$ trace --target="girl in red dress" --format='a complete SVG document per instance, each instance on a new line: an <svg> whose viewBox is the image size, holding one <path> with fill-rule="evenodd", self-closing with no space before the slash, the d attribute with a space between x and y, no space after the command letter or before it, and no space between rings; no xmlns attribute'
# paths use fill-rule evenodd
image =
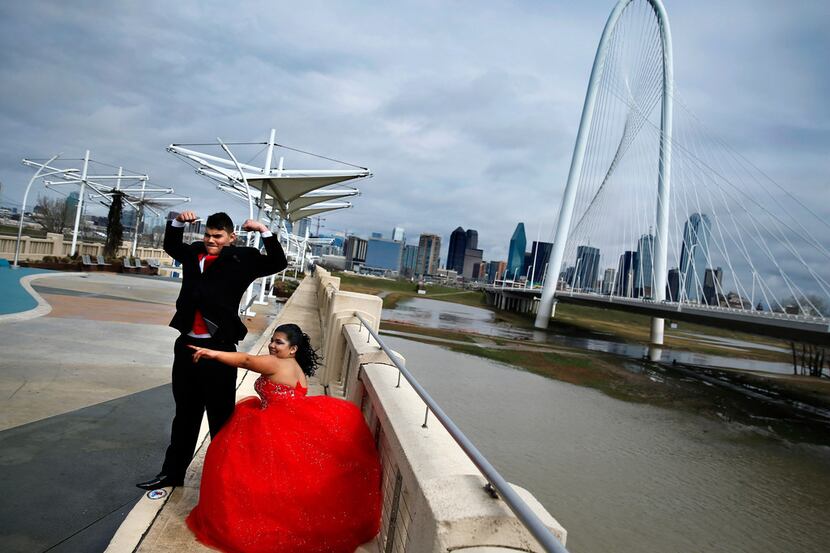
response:
<svg viewBox="0 0 830 553"><path fill-rule="evenodd" d="M204 462L199 502L187 518L187 523L200 542L229 553L288 552L352 553L358 546L372 539L379 531L381 502L379 461L372 437L359 409L350 402L326 396L307 397L307 376L314 374L318 359L307 337L296 324L285 324L277 328L269 345L270 355L255 356L237 352L222 352L194 346L194 362L206 358L261 373L254 386L260 397L249 397L238 403L232 416L209 446Z"/></svg>

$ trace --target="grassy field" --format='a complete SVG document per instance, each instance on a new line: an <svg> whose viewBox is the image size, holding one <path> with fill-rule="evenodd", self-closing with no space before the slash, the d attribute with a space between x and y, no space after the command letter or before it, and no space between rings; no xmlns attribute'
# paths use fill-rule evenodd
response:
<svg viewBox="0 0 830 553"><path fill-rule="evenodd" d="M47 234L45 230L39 229L35 229L28 227L24 227L23 234L30 237L35 238L45 238ZM0 225L0 235L11 235L16 236L18 232L18 227L11 225Z"/></svg>
<svg viewBox="0 0 830 553"><path fill-rule="evenodd" d="M762 401L725 388L709 386L705 383L692 379L669 366L660 366L648 363L634 363L629 367L613 355L564 351L520 351L461 345L450 345L449 349L522 368L531 372L572 384L592 388L616 399L672 409L677 409L718 420L734 421L762 428L762 432L772 430L789 441L829 445L830 440L824 420L801 411L796 413L788 406ZM737 386L751 391L766 390L771 397L824 410L830 409L830 381L806 377L767 375L730 371L703 371L718 380L727 379Z"/></svg>
<svg viewBox="0 0 830 553"><path fill-rule="evenodd" d="M531 372L572 384L594 388L614 398L634 402L647 402L654 405L668 405L677 399L664 387L655 387L646 374L630 372L620 368L619 359L607 355L594 352L586 353L560 349L547 351L535 350L495 349L484 347L457 345L450 345L449 349L458 352L477 356L519 367Z"/></svg>
<svg viewBox="0 0 830 553"><path fill-rule="evenodd" d="M383 323L383 329L400 330L411 334L406 339L427 344L440 346L456 352L480 357L502 363L571 384L593 388L611 397L626 401L669 407L680 407L680 403L695 410L700 409L709 402L675 386L667 385L655 386L649 376L651 372L627 370L619 358L612 355L558 346L542 346L507 340L498 340L500 349L483 345L439 342L434 338L474 341L473 336L456 333L445 333L409 325Z"/></svg>
<svg viewBox="0 0 830 553"><path fill-rule="evenodd" d="M549 330L558 334L581 336L597 334L620 341L649 345L650 317L639 314L594 307L570 304L559 302L556 308L556 315L549 325ZM738 352L725 344L721 345L701 342L698 338L686 334L696 334L717 339L741 340L749 343L789 349L789 342L742 332L683 322L675 329L670 329L667 322L665 333L665 346L674 349L723 356L738 356L749 359L788 363L792 360L790 352L779 352L746 346L746 350ZM534 320L530 316L518 313L497 311L496 320L506 322L518 327L532 329Z"/></svg>
<svg viewBox="0 0 830 553"><path fill-rule="evenodd" d="M444 329L436 329L421 327L414 325L405 324L394 322L383 321L382 326L382 330L389 330L410 333L425 336L472 343L476 341L474 335L468 333L448 331Z"/></svg>
<svg viewBox="0 0 830 553"><path fill-rule="evenodd" d="M345 273L333 273L333 276L340 277L340 290L376 295L383 295L383 308L394 308L398 302L404 299L415 297L427 298L480 307L486 306L486 302L482 292L461 290L457 288L435 285L426 285L427 295L418 295L417 290L417 284L408 281L369 277Z"/></svg>

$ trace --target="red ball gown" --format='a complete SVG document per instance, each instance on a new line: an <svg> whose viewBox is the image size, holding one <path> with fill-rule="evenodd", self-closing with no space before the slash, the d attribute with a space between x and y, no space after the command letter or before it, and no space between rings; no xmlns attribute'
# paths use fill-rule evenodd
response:
<svg viewBox="0 0 830 553"><path fill-rule="evenodd" d="M379 530L381 503L380 466L373 439L358 408L347 401L325 396L307 397L307 389L298 384L294 388L260 377L254 385L259 396L239 401L232 416L210 445L204 462L199 502L187 518L187 524L202 543L229 553L288 552L352 553L359 545L372 539Z"/></svg>

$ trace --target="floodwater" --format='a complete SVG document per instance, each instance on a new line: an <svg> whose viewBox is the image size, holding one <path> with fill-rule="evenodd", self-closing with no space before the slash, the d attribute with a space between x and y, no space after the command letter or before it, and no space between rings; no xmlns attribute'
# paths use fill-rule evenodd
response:
<svg viewBox="0 0 830 553"><path fill-rule="evenodd" d="M691 413L616 400L594 390L549 379L501 363L387 335L384 341L407 358L407 366L450 416L509 481L529 489L569 532L568 548L571 553L753 553L761 551L823 553L829 549L830 525L825 523L830 513L830 447L791 443L762 428L709 419Z"/></svg>
<svg viewBox="0 0 830 553"><path fill-rule="evenodd" d="M516 339L555 344L608 353L639 359L643 358L647 352L645 346L595 338L586 338L556 335L549 332L519 328L503 322L496 322L494 313L488 309L423 298L412 298L400 302L394 309L383 309L382 318L432 328L473 332L498 338ZM705 342L714 342L732 347L738 356L732 357L703 354L667 348L662 349L662 361L669 362L675 360L680 363L784 374L792 374L792 365L788 363L771 362L740 358L740 352L751 347L761 347L747 342L710 337L686 332L683 336Z"/></svg>

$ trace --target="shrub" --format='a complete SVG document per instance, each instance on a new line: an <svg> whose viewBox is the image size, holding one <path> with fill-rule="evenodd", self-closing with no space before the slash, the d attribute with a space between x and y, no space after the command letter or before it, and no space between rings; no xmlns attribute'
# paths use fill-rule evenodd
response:
<svg viewBox="0 0 830 553"><path fill-rule="evenodd" d="M285 281L277 280L274 282L273 291L274 295L281 297L290 297L296 289L298 287L298 283L294 281Z"/></svg>

